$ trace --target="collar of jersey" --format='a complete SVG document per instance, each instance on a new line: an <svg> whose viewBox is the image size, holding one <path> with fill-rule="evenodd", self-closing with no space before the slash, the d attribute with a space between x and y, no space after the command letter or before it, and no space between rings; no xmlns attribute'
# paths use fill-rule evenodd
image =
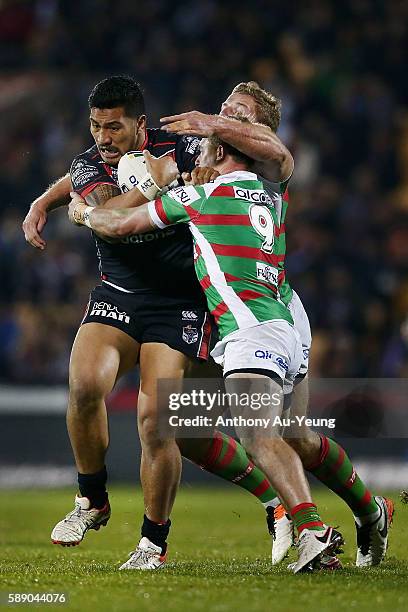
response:
<svg viewBox="0 0 408 612"><path fill-rule="evenodd" d="M251 172L242 170L237 170L239 171L235 171L221 175L215 179L214 183L223 183L230 182L247 180L251 180L258 181L258 178L256 174Z"/></svg>

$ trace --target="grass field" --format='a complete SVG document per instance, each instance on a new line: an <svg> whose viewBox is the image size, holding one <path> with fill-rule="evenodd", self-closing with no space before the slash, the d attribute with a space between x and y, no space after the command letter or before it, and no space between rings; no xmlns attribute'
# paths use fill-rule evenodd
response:
<svg viewBox="0 0 408 612"><path fill-rule="evenodd" d="M173 528L170 541L170 561L166 569L154 573L118 572L118 567L138 540L139 524L143 509L140 491L117 487L109 491L113 513L109 525L98 532L90 532L79 547L66 549L51 544L49 538L51 528L72 506L72 490L3 492L0 519L1 556L0 569L0 589L3 593L14 592L65 592L68 596L68 604L56 606L51 604L22 605L18 608L37 607L63 610L140 611L184 611L208 610L212 612L270 611L294 612L301 611L369 610L402 611L408 608L408 574L407 551L408 545L407 508L396 502L397 511L390 539L389 558L380 568L360 570L354 567L355 537L351 516L346 507L332 494L319 489L315 497L325 521L340 525L346 539L345 554L341 556L345 568L339 572L294 576L286 568L286 563L277 568L270 568L270 540L265 527L263 510L256 501L243 491L228 486L215 489L181 488L173 514Z"/></svg>

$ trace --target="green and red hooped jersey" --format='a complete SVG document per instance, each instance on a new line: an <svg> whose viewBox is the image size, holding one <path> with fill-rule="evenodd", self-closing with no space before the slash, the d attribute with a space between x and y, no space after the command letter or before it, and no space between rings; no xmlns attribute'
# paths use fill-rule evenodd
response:
<svg viewBox="0 0 408 612"><path fill-rule="evenodd" d="M285 256L285 240L284 227L278 217L274 203L255 174L244 171L237 171L219 177L212 183L201 186L181 187L174 189L155 201L149 203L149 213L154 224L161 228L180 223L187 223L193 236L195 271L206 297L209 309L216 321L221 339L239 329L245 329L266 321L283 319L293 324L291 314L280 296L279 275L283 267Z"/></svg>
<svg viewBox="0 0 408 612"><path fill-rule="evenodd" d="M261 177L257 177L263 184L265 190L271 199L274 205L277 218L281 229L280 232L281 244L286 254L286 239L285 222L289 199L288 185L290 178L290 176L286 181L278 183L272 182ZM286 277L285 264L284 259L280 264L278 277L279 293L281 301L287 306L293 298L293 291Z"/></svg>

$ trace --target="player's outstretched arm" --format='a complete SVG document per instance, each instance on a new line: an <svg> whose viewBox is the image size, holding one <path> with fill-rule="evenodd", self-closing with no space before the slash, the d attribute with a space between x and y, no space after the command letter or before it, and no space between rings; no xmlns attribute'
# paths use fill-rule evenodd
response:
<svg viewBox="0 0 408 612"><path fill-rule="evenodd" d="M42 231L47 221L48 212L61 206L68 205L70 198L70 191L72 191L72 186L69 173L58 180L53 184L40 196L32 203L28 212L23 222L22 227L26 241L33 246L43 251L46 246L46 242L41 236Z"/></svg>
<svg viewBox="0 0 408 612"><path fill-rule="evenodd" d="M274 132L267 126L257 123L242 123L231 118L214 115L207 115L198 111L191 111L182 114L164 117L160 120L163 124L162 130L178 134L194 135L204 137L215 135L225 142L236 148L257 162L255 171L267 179L276 182L281 182L289 178L293 171L294 163L292 155Z"/></svg>
<svg viewBox="0 0 408 612"><path fill-rule="evenodd" d="M157 229L149 214L147 204L131 209L118 209L114 210L97 207L92 207L87 205L83 198L74 192L71 193L72 199L70 204L68 213L70 221L77 225L85 225L89 227L100 235L114 238L118 238L137 233L142 233L152 229Z"/></svg>

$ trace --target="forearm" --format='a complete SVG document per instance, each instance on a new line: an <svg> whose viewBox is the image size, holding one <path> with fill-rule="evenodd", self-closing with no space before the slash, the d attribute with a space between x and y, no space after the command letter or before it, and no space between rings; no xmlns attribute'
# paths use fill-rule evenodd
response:
<svg viewBox="0 0 408 612"><path fill-rule="evenodd" d="M31 205L36 207L45 212L49 212L59 207L68 205L70 201L70 193L72 190L70 175L67 174L48 187L48 188L42 195L35 199Z"/></svg>
<svg viewBox="0 0 408 612"><path fill-rule="evenodd" d="M93 209L89 216L90 223L93 230L99 234L115 238L124 236L132 232L132 227L131 218L134 212L132 209L121 209L113 210L105 209L105 207L99 207Z"/></svg>
<svg viewBox="0 0 408 612"><path fill-rule="evenodd" d="M110 198L104 202L101 203L98 208L102 208L106 210L112 210L128 208L134 208L140 206L149 200L136 188L135 188L127 192Z"/></svg>
<svg viewBox="0 0 408 612"><path fill-rule="evenodd" d="M226 142L257 162L257 170L267 178L271 180L278 181L287 179L290 175L293 169L293 159L289 151L279 138L269 127L256 123L242 123L235 120L219 116L215 124L214 134L223 141Z"/></svg>

